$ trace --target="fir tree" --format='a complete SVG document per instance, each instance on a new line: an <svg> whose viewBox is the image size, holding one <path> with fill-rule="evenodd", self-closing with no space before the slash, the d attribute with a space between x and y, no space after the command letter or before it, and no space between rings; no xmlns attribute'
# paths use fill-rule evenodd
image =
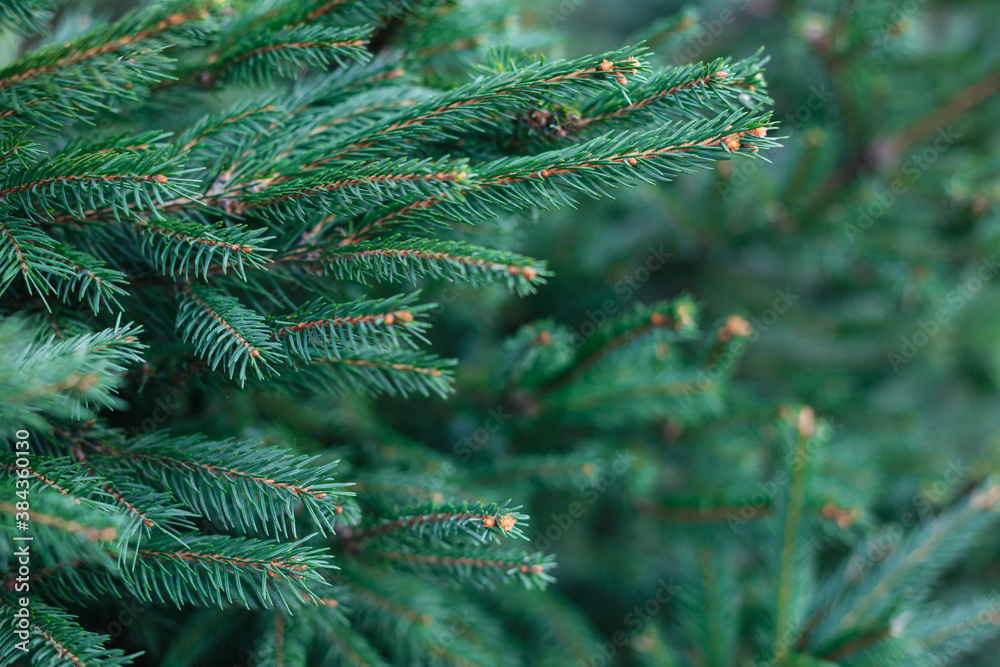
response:
<svg viewBox="0 0 1000 667"><path fill-rule="evenodd" d="M427 349L433 305L416 287L498 287L529 295L551 275L544 262L506 249L508 230L527 213L608 195L619 187L662 181L736 155L754 157L774 146L761 56L679 67L650 66L650 52L641 43L596 56L554 61L524 54L537 40L517 26L504 3L419 0L239 3L167 0L91 26L70 8L18 2L0 2L0 24L28 36L23 52L0 71L0 272L3 290L0 371L4 429L3 550L8 569L1 598L0 662L48 665L191 664L510 665L566 658L560 643L588 636L584 624L551 592L553 558L527 542L523 477L557 487L598 478L606 470L592 452L525 455L482 467L391 427L387 396L446 396L453 387L454 362ZM719 413L722 383L699 381L698 368L665 353L675 346L699 346L695 304L685 299L636 311L575 352L563 329L527 329L511 340L496 382L547 394L521 397L529 415L607 427L675 408L696 421ZM32 537L28 572L18 569L25 535ZM510 428L502 411L489 429ZM745 332L733 319L730 340Z"/></svg>

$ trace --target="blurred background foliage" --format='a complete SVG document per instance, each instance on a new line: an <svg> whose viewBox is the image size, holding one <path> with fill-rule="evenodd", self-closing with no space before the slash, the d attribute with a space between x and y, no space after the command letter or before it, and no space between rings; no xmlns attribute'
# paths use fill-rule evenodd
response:
<svg viewBox="0 0 1000 667"><path fill-rule="evenodd" d="M998 113L1000 106L1000 42L997 38L1000 5L988 2L793 2L734 0L688 6L690 27L684 36L653 47L668 62L750 55L763 45L771 58L766 71L785 148L767 155L772 164L748 160L720 163L713 172L688 176L666 187L648 187L552 216L531 233L528 247L549 257L559 278L525 304L534 314L570 317L614 295L614 284L641 263L650 246L665 246L673 259L640 287L637 299L663 298L688 290L716 314L733 311L759 319L781 293L794 295L795 302L771 324L761 322L759 339L749 348L738 372L752 394L782 400L792 396L841 421L855 455L907 480L938 473L951 457L971 459L994 447L1000 416L996 407L998 350L996 256L998 249ZM534 19L564 32L569 54L601 50L685 8L681 3L569 1L533 13ZM886 502L911 491L872 480Z"/></svg>
<svg viewBox="0 0 1000 667"><path fill-rule="evenodd" d="M547 258L556 276L534 296L504 301L485 314L482 294L448 292L434 331L441 345L463 360L456 399L405 415L400 426L447 447L479 424L498 392L491 374L501 336L536 318L554 318L577 331L602 319L609 299L620 310L685 293L693 296L712 319L738 313L755 325L756 334L735 369L737 404L749 411L788 400L808 404L836 425L830 453L835 481L865 514L840 537L849 544L876 525L892 525L914 508L925 518L945 508L1000 465L1000 283L997 279L1000 230L1000 4L993 2L867 2L731 0L693 4L659 1L567 0L525 4L523 25L546 36L552 54L575 56L646 38L661 62L670 64L751 55L763 46L769 58L767 77L784 148L769 153L767 161L738 159L662 186L644 186L571 209L542 213L542 220L521 230L517 250ZM629 548L645 544L614 495L627 491L613 486L600 500L605 509L587 528L555 543L560 587L606 638L623 628L623 618L655 588L653 573L685 577L679 553ZM674 464L658 470L633 467L629 484L648 476L728 475L734 463L741 479L768 478L767 463L759 458L759 431L729 444L741 453L709 460L699 472L682 452L700 437L663 418L654 429L607 434L603 447L667 450ZM953 567L939 587L946 600L994 590L1000 575L1000 538L996 531L974 554ZM477 456L593 444L571 432L541 440L499 430ZM542 491L532 511L540 532L568 500ZM733 536L728 529L686 525L683 531L719 545ZM647 276L641 268L656 251L670 253L670 260ZM978 653L961 664L993 664L996 644ZM665 628L685 615L669 604L659 614ZM833 542L825 562L836 562L844 549ZM742 629L754 626L752 605Z"/></svg>

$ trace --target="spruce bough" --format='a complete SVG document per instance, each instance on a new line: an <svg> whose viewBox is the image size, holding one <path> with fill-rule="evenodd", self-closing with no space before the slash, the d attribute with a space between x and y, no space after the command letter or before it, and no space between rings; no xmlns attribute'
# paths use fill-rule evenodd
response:
<svg viewBox="0 0 1000 667"><path fill-rule="evenodd" d="M213 643L209 628L258 623L253 656L263 664L514 664L533 651L502 622L526 602L514 591L494 603L474 591L516 586L543 589L552 579L553 558L525 542L529 517L507 496L488 496L490 473L457 469L448 456L397 434L382 433L392 452L367 442L304 454L280 437L212 439L184 432L183 415L151 411L147 420L121 411L177 389L279 402L289 395L448 395L455 362L429 352L426 337L434 304L423 299L417 285L500 286L518 295L530 294L550 276L544 262L503 248L509 222L532 210L572 205L576 197L602 197L621 187L667 179L736 155L756 156L773 146L762 57L653 69L642 45L573 60L544 60L501 47L517 33L493 2L199 2L170 0L29 51L0 70L0 379L0 407L9 448L0 461L8 474L0 485L7 576L1 598L0 661L31 654L34 664L120 665L133 661L80 611L136 602L147 609L137 623L146 637L164 634L153 619L161 615L180 630L177 647L143 646L161 664L196 664ZM630 387L672 386L680 367L657 365L663 349L639 344L686 345L698 341L695 303L683 298L625 315L571 352L559 327L522 331L506 346L498 380L550 391L542 413L575 421L620 422L671 406L684 414L712 414L716 391L689 381L659 397L623 390L620 368L633 368ZM0 2L0 25L26 35L47 29L52 19L44 2ZM600 470L571 456L532 463L587 479ZM30 574L19 588L15 537L32 535ZM30 508L28 529L19 527L19 490ZM354 402L362 429L381 428ZM433 470L445 471L447 484L427 483Z"/></svg>

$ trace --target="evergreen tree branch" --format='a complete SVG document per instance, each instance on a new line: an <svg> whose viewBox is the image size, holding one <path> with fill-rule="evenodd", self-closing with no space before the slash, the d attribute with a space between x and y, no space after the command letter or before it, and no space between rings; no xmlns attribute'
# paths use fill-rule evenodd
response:
<svg viewBox="0 0 1000 667"><path fill-rule="evenodd" d="M57 129L60 123L69 119L86 118L108 108L107 99L137 100L142 91L168 77L173 62L161 53L167 45L190 45L198 43L212 28L212 3L201 0L171 0L128 15L113 25L99 27L66 43L55 44L23 57L0 71L0 106L6 109L0 116L7 123L22 122L48 129ZM96 88L92 75L99 72Z"/></svg>
<svg viewBox="0 0 1000 667"><path fill-rule="evenodd" d="M214 289L194 288L187 284L180 284L178 290L181 303L178 313L176 326L185 342L192 343L197 354L208 362L212 371L221 365L226 374L243 386L248 368L260 379L275 373L274 364L283 361L276 342L271 339L270 332L262 316L243 306L234 298Z"/></svg>
<svg viewBox="0 0 1000 667"><path fill-rule="evenodd" d="M34 293L44 297L53 290L53 282L66 283L74 277L71 271L72 262L55 251L56 241L27 221L11 218L0 221L0 293L6 291L17 277L21 278L30 293Z"/></svg>
<svg viewBox="0 0 1000 667"><path fill-rule="evenodd" d="M420 137L427 141L445 140L452 135L451 127L460 126L466 131L484 131L495 125L507 109L528 105L539 100L606 88L623 90L625 77L647 69L636 57L643 52L640 48L626 48L602 58L589 57L574 61L542 65L538 64L484 78L418 104L332 146L320 156L318 152L306 154L301 171L311 171L337 160L371 158Z"/></svg>
<svg viewBox="0 0 1000 667"><path fill-rule="evenodd" d="M478 503L470 506L432 506L425 509L429 511L384 520L377 524L344 533L342 539L351 544L353 548L376 537L412 535L421 539L431 538L439 540L453 536L470 540L474 543L481 543L493 540L500 536L527 539L522 530L529 516L519 512L517 507L508 508L506 503L502 505L494 503L486 505Z"/></svg>
<svg viewBox="0 0 1000 667"><path fill-rule="evenodd" d="M792 605L795 598L796 573L799 549L799 533L805 507L805 488L808 465L809 442L815 431L815 416L812 408L802 407L798 413L797 436L792 458L792 481L789 493L789 501L787 514L785 518L777 597L776 630L776 641L774 647L775 661L781 663L791 647L786 638L794 636L795 631Z"/></svg>
<svg viewBox="0 0 1000 667"><path fill-rule="evenodd" d="M483 248L465 243L393 236L372 242L322 247L305 246L274 257L273 265L302 269L318 275L331 275L340 280L351 280L364 283L370 279L376 282L407 282L413 284L425 277L478 286L488 284L503 284L519 295L529 294L550 275L543 262L514 253Z"/></svg>
<svg viewBox="0 0 1000 667"><path fill-rule="evenodd" d="M685 125L673 124L647 132L600 138L568 148L522 158L504 158L485 165L469 176L470 185L459 190L460 197L431 197L406 204L389 213L367 217L347 237L349 242L364 240L388 228L418 221L439 224L441 218L465 222L496 215L496 209L513 211L533 206L545 208L573 203L566 190L580 192L594 198L605 196L610 188L670 178L744 149L749 154L777 144L766 138L769 118L748 113L737 113L709 121L694 121Z"/></svg>
<svg viewBox="0 0 1000 667"><path fill-rule="evenodd" d="M416 347L414 338L422 339L427 326L424 319L432 306L417 304L418 292L408 295L403 294L383 300L362 299L342 304L328 304L321 300L303 306L294 314L272 320L273 338L281 342L288 357L301 359L308 363L315 356L340 358L342 349L375 351L397 348L402 345Z"/></svg>
<svg viewBox="0 0 1000 667"><path fill-rule="evenodd" d="M279 605L287 611L300 606L303 600L318 601L315 591L326 585L320 571L332 567L322 550L304 546L304 540L287 543L280 543L223 536L186 537L181 548L172 542L152 541L134 552L136 565L127 575L127 585L143 600L167 602L180 605L188 604L221 606L236 603L247 607Z"/></svg>
<svg viewBox="0 0 1000 667"><path fill-rule="evenodd" d="M769 101L766 95L766 86L762 72L766 60L758 55L739 61L721 59L708 63L697 63L667 70L657 74L630 90L630 97L636 101L623 106L618 97L603 96L588 102L579 110L579 118L570 120L566 126L572 131L604 126L614 121L625 121L630 124L660 123L674 121L679 118L700 119L705 113L713 115L740 107L755 108ZM621 127L620 123L614 122L614 127Z"/></svg>
<svg viewBox="0 0 1000 667"><path fill-rule="evenodd" d="M124 468L132 474L157 483L164 489L171 490L182 503L227 528L270 534L280 537L297 534L296 516L301 508L306 511L317 529L323 532L333 532L334 523L344 511L345 500L353 494L344 489L347 484L331 481L337 462L314 467L315 457L294 456L270 450L267 459L261 460L261 446L251 442L215 442L194 438L168 438L149 436L118 446L101 444L98 462Z"/></svg>
<svg viewBox="0 0 1000 667"><path fill-rule="evenodd" d="M121 325L95 333L43 339L37 330L20 321L8 320L0 324L0 348L5 352L0 357L0 397L5 419L36 426L43 425L42 417L79 419L89 415L92 408L118 405L114 392L126 366L139 360L143 347L138 341L139 328L131 324Z"/></svg>
<svg viewBox="0 0 1000 667"><path fill-rule="evenodd" d="M365 550L365 556L376 561L380 560L425 575L443 576L451 580L458 579L488 588L508 583L516 579L526 587L544 588L546 584L556 581L546 572L555 566L553 558L537 553L524 555L504 553L494 554L469 552L470 556L459 553L429 553L425 550L419 553L382 549Z"/></svg>
<svg viewBox="0 0 1000 667"><path fill-rule="evenodd" d="M332 63L343 66L351 62L363 62L370 53L364 48L370 35L369 28L352 28L344 29L330 28L320 25L308 25L283 29L275 33L258 33L242 40L227 52L214 54L216 58L201 76L201 82L210 84L219 79L238 85L268 85L278 77L289 77L304 66L324 67Z"/></svg>
<svg viewBox="0 0 1000 667"><path fill-rule="evenodd" d="M3 0L0 4L0 29L7 31L15 31L21 34L31 34L44 32L53 15L51 9L53 4L52 0Z"/></svg>
<svg viewBox="0 0 1000 667"><path fill-rule="evenodd" d="M92 209L107 207L116 220L133 216L136 212L145 210L157 215L157 208L167 200L191 196L190 181L178 177L178 166L169 149L165 147L136 154L119 152L72 150L38 161L30 167L10 174L0 186L0 203L17 208L32 217L54 218L52 210L61 210L86 218L85 203Z"/></svg>
<svg viewBox="0 0 1000 667"><path fill-rule="evenodd" d="M349 348L340 350L340 355L336 357L322 357L310 356L309 361L296 360L299 372L287 376L290 382L304 388L319 387L329 390L357 392L371 394L383 393L406 396L413 393L428 395L433 393L443 397L450 391L451 374L449 369L453 362L420 352L405 350L370 350Z"/></svg>
<svg viewBox="0 0 1000 667"><path fill-rule="evenodd" d="M70 615L39 600L32 600L31 619L28 625L30 632L28 646L32 656L32 664L42 667L61 667L68 664L78 667L118 667L131 664L138 654L127 655L120 649L108 649L103 646L107 638L84 630L72 620ZM4 622L0 624L0 662L11 665L18 656L24 655L16 646L14 613L17 605L13 594L0 595L0 609Z"/></svg>

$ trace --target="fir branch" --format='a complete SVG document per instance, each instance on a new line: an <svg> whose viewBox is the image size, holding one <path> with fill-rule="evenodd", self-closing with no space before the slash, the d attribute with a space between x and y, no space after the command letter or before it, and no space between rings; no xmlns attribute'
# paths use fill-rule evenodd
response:
<svg viewBox="0 0 1000 667"><path fill-rule="evenodd" d="M598 59L592 56L574 61L543 65L536 63L525 67L483 78L444 94L419 103L325 149L305 155L302 171L314 170L337 160L355 160L375 157L420 137L426 141L441 141L454 137L454 127L461 127L465 131L483 131L495 126L509 109L529 106L537 101L602 89L623 89L625 77L644 71L646 67L635 57L643 51L631 46Z"/></svg>
<svg viewBox="0 0 1000 667"><path fill-rule="evenodd" d="M995 596L985 596L980 598L948 608L935 604L927 605L906 629L907 635L919 641L928 651L933 658L944 659L962 654L968 655L995 637L1000 630L1000 606Z"/></svg>
<svg viewBox="0 0 1000 667"><path fill-rule="evenodd" d="M452 506L430 506L424 511L392 519L386 519L375 525L345 532L343 538L354 547L375 538L388 536L397 537L410 535L423 539L431 538L438 539L454 536L469 538L476 543L483 543L504 535L527 539L522 530L529 516L518 511L521 507L510 507L506 504L477 504L472 505Z"/></svg>
<svg viewBox="0 0 1000 667"><path fill-rule="evenodd" d="M51 19L53 0L2 0L0 4L0 29L7 31L13 31L23 34L43 33Z"/></svg>
<svg viewBox="0 0 1000 667"><path fill-rule="evenodd" d="M74 275L64 278L56 274L58 294L63 302L68 302L74 292L77 299L86 302L95 313L99 312L102 305L108 308L114 306L121 309L116 297L126 295L127 275L120 271L107 267L103 261L91 255L66 244L60 244L56 249L60 255L58 261L70 268Z"/></svg>
<svg viewBox="0 0 1000 667"><path fill-rule="evenodd" d="M6 179L15 169L24 169L37 160L43 153L38 144L27 139L28 129L22 126L18 131L14 131L0 135L0 170Z"/></svg>
<svg viewBox="0 0 1000 667"><path fill-rule="evenodd" d="M290 154L298 150L303 150L302 146L307 140L327 143L336 141L345 133L356 133L399 111L413 106L430 95L429 91L400 85L376 89L357 94L342 102L325 107L312 108L318 115L317 121L303 138L288 145L287 150ZM303 149L308 150L308 143Z"/></svg>
<svg viewBox="0 0 1000 667"><path fill-rule="evenodd" d="M233 212L243 212L252 209L256 214L281 220L300 219L312 211L343 214L355 214L381 206L403 195L443 195L467 180L466 163L447 160L382 160L362 165L350 164L301 177L281 177L259 180L239 187L250 192L249 197L241 198L239 192L223 196L236 201Z"/></svg>
<svg viewBox="0 0 1000 667"><path fill-rule="evenodd" d="M150 529L157 526L157 522L153 520L148 512L137 509L133 503L125 497L111 485L105 485L103 489L140 522L145 528ZM128 531L131 533L136 531Z"/></svg>
<svg viewBox="0 0 1000 667"><path fill-rule="evenodd" d="M323 550L305 546L305 540L283 543L219 536L186 537L182 546L160 539L134 551L135 565L126 575L126 584L142 600L186 604L222 606L235 603L246 607L279 605L286 610L301 606L303 600L319 601L315 591L326 586L320 571L332 567Z"/></svg>
<svg viewBox="0 0 1000 667"><path fill-rule="evenodd" d="M671 421L678 423L699 422L722 411L720 392L724 379L707 378L697 364L689 362L679 349L646 336L594 362L592 366L578 375L568 376L569 380L547 387L537 407L539 413L610 425L622 424L627 421L660 419L668 414Z"/></svg>
<svg viewBox="0 0 1000 667"><path fill-rule="evenodd" d="M70 664L74 667L120 667L131 664L138 655L127 655L119 648L110 649L103 647L107 637L84 630L72 620L72 616L35 598L30 606L31 618L28 628L31 632L27 643L32 656L32 664L41 667L60 667ZM0 625L0 663L13 664L23 653L16 646L14 610L20 609L13 594L0 595L0 614L4 621Z"/></svg>
<svg viewBox="0 0 1000 667"><path fill-rule="evenodd" d="M215 54L216 59L201 78L203 83L212 83L216 78L238 85L268 85L278 77L289 77L304 66L324 67L332 63L342 66L352 62L363 62L371 54L364 48L371 31L367 28L338 29L320 25L305 25L287 28L274 32L259 31L243 38L227 52Z"/></svg>
<svg viewBox="0 0 1000 667"><path fill-rule="evenodd" d="M575 338L569 328L558 324L552 318L523 325L515 335L508 338L503 344L503 355L495 371L495 377L510 387L519 387L531 390L553 381L563 372L570 368L578 354L574 348Z"/></svg>
<svg viewBox="0 0 1000 667"><path fill-rule="evenodd" d="M210 114L201 118L178 137L174 144L177 148L177 155L197 150L200 158L211 158L220 154L204 154L206 145L239 145L239 138L261 134L276 127L283 115L277 98L266 98L236 104L220 114Z"/></svg>
<svg viewBox="0 0 1000 667"><path fill-rule="evenodd" d="M305 546L305 540L283 543L226 536L204 536L188 535L181 538L154 537L141 547L125 549L120 555L109 551L105 556L120 556L120 562L128 562L128 567L95 567L99 561L67 562L36 573L38 585L61 596L73 598L72 590L57 580L64 577L78 585L80 591L92 597L99 595L130 595L142 602L224 607L234 603L249 608L282 606L286 611L321 602L319 592L329 589L322 575L323 570L332 567L323 550Z"/></svg>
<svg viewBox="0 0 1000 667"><path fill-rule="evenodd" d="M198 43L205 33L212 30L211 3L200 0L172 0L154 5L144 11L131 13L113 25L99 27L68 42L50 45L22 58L0 71L0 106L6 109L0 116L6 123L23 122L49 129L56 129L67 119L86 118L109 107L105 101L112 99L135 100L142 91L167 77L173 62L161 53L167 45L192 45Z"/></svg>
<svg viewBox="0 0 1000 667"><path fill-rule="evenodd" d="M294 456L274 449L262 449L257 443L232 441L214 442L192 437L170 438L148 436L121 446L101 445L100 452L105 463L128 471L133 475L156 482L163 490L170 490L184 504L227 528L272 534L278 537L295 536L297 528L296 515L304 508L320 532L332 532L347 496L354 495L344 489L348 484L331 482L336 463L314 466L315 457ZM261 452L267 452L268 456L262 460Z"/></svg>
<svg viewBox="0 0 1000 667"><path fill-rule="evenodd" d="M796 574L798 567L800 544L799 533L805 507L806 479L809 472L808 462L809 446L815 431L815 415L812 408L806 406L799 409L795 445L791 456L792 480L789 497L787 514L784 521L783 542L780 565L776 609L776 639L774 647L775 662L782 662L791 647L785 638L794 636L795 631L792 605L795 599Z"/></svg>
<svg viewBox="0 0 1000 667"><path fill-rule="evenodd" d="M178 166L168 147L135 153L71 150L40 160L30 167L13 173L6 178L0 188L0 202L20 210L26 215L53 219L52 209L70 212L82 218L86 218L85 203L92 209L108 208L115 219L130 217L143 210L155 213L164 200L190 197L190 181L178 177Z"/></svg>
<svg viewBox="0 0 1000 667"><path fill-rule="evenodd" d="M219 46L204 65L188 68L178 77L181 82L214 85L218 78L243 83L273 81L276 69L280 76L290 76L303 65L324 65L334 62L342 66L367 60L371 54L363 48L374 27L390 16L409 9L417 3L410 0L379 0L364 2L356 0L309 0L301 3L283 3L268 7L263 12L247 11L228 24L218 38Z"/></svg>
<svg viewBox="0 0 1000 667"><path fill-rule="evenodd" d="M417 351L385 349L351 349L341 349L338 357L311 357L309 361L295 360L299 372L286 376L289 382L305 389L319 387L326 390L359 392L372 395L382 393L405 396L415 393L423 395L436 394L443 397L450 391L451 373L449 369L455 362Z"/></svg>
<svg viewBox="0 0 1000 667"><path fill-rule="evenodd" d="M92 477L86 481L96 488L89 494L93 497L81 499L62 495L49 486L33 486L30 496L32 531L35 540L45 543L42 561L47 567L33 567L30 572L12 570L0 587L7 590L17 590L27 577L31 592L51 593L64 600L79 599L78 593L97 599L106 589L93 589L81 577L83 566L109 571L116 570L115 559L122 527L127 521L125 514L112 505L92 498L110 498ZM6 534L15 534L15 517L22 520L23 507L19 510L13 503L0 503L0 524ZM11 498L15 498L15 483L2 485Z"/></svg>
<svg viewBox="0 0 1000 667"><path fill-rule="evenodd" d="M188 531L193 527L189 520L193 515L176 502L170 493L161 493L125 475L115 475L115 471L105 467L99 470L88 458L88 451L101 448L101 442L89 434L79 434L54 428L54 432L73 443L72 452L81 465L95 478L100 479L102 489L122 511L125 519L119 526L118 535L122 544L132 543L136 545L146 536L154 535L154 531L164 534L175 536L181 531ZM124 557L124 550L119 556Z"/></svg>
<svg viewBox="0 0 1000 667"><path fill-rule="evenodd" d="M35 456L29 466L25 467L30 477L36 480L44 488L48 488L69 499L76 505L81 505L81 499L87 498L99 492L101 485L100 478L93 477L87 469L78 462L69 457L57 457ZM15 466L16 454L0 454L0 466L10 472L13 477L16 471Z"/></svg>
<svg viewBox="0 0 1000 667"><path fill-rule="evenodd" d="M414 338L422 339L427 326L424 318L433 305L415 303L420 293L402 294L386 299L375 300L361 299L342 304L327 304L321 300L305 305L288 317L274 318L270 324L274 330L273 337L281 342L288 357L301 359L308 363L315 356L340 358L342 349L379 351L388 348L397 348L403 345L416 347Z"/></svg>
<svg viewBox="0 0 1000 667"><path fill-rule="evenodd" d="M54 250L57 244L53 239L27 221L11 217L0 221L0 293L6 292L16 278L20 277L30 293L44 297L53 290L53 282L65 282L72 279L73 274L66 265L72 266L71 262Z"/></svg>
<svg viewBox="0 0 1000 667"><path fill-rule="evenodd" d="M365 64L335 70L297 81L289 105L296 112L318 109L328 121L359 116L359 111L370 106L377 110L396 101L429 97L433 93L416 85L403 67L406 63L401 53L396 53L378 55ZM367 118L373 122L381 115L376 113L374 118Z"/></svg>
<svg viewBox="0 0 1000 667"><path fill-rule="evenodd" d="M545 267L545 263L514 253L478 247L469 244L394 236L376 241L337 246L322 252L316 259L311 259L308 252L285 256L276 260L282 263L294 261L312 264L340 279L349 279L364 282L367 275L379 282L404 280L413 283L425 276L475 286L500 283L519 295L529 294L551 274Z"/></svg>
<svg viewBox="0 0 1000 667"><path fill-rule="evenodd" d="M188 219L167 219L156 222L140 221L132 226L139 237L141 253L164 275L173 278L207 277L211 274L226 273L231 270L245 280L247 268L259 268L267 264L271 250L264 245L275 237L266 235L266 230L221 222L205 224Z"/></svg>
<svg viewBox="0 0 1000 667"><path fill-rule="evenodd" d="M732 115L711 120L669 125L643 133L628 133L615 137L602 137L564 149L521 158L503 158L481 166L470 178L471 185L460 191L461 197L432 197L408 203L389 213L369 216L348 237L350 243L366 239L391 227L421 221L439 225L441 218L470 223L478 218L496 216L497 209L512 211L532 207L546 208L574 203L567 191L580 192L593 198L604 197L611 188L664 180L745 149L747 155L777 144L767 137L768 117L739 111Z"/></svg>
<svg viewBox="0 0 1000 667"><path fill-rule="evenodd" d="M131 324L120 325L94 333L43 339L38 331L17 320L8 320L0 324L0 348L5 351L0 357L0 402L4 412L4 418L34 425L40 424L41 416L61 418L81 418L90 414L90 409L117 405L114 392L126 366L139 360L143 348L138 339L139 328Z"/></svg>
<svg viewBox="0 0 1000 667"><path fill-rule="evenodd" d="M177 317L176 326L185 342L192 343L197 354L208 362L213 371L221 365L226 374L242 386L245 382L248 366L260 380L275 372L274 364L282 361L277 342L271 340L270 333L262 316L240 304L238 300L216 289L194 288L185 283L179 285L178 294L181 302Z"/></svg>
<svg viewBox="0 0 1000 667"><path fill-rule="evenodd" d="M671 122L681 118L698 119L707 114L713 115L742 107L753 109L770 101L766 94L766 84L762 71L767 60L758 54L743 60L718 59L710 63L697 63L669 69L657 74L630 90L630 97L636 101L623 106L618 97L602 97L587 102L579 111L578 118L567 120L566 127L572 132L609 126L620 128L623 122L630 125Z"/></svg>
<svg viewBox="0 0 1000 667"><path fill-rule="evenodd" d="M972 547L977 536L994 528L1000 516L1000 484L991 478L955 507L902 539L889 550L883 548L875 552L885 554L884 558L873 564L871 572L858 572L858 567L871 559L864 550L869 546L863 544L841 569L838 580L847 584L836 588L829 586L814 602L814 611L806 626L809 630L798 643L815 655L835 654L861 634L889 623L892 614L903 600L918 600L934 581L934 577L960 558Z"/></svg>
<svg viewBox="0 0 1000 667"><path fill-rule="evenodd" d="M582 373L620 349L634 343L647 344L651 341L670 343L677 343L694 340L699 334L697 323L699 309L691 297L681 297L668 302L660 302L648 305L637 305L632 311L613 318L580 345L577 358L570 372L554 379L556 383L568 381L573 375Z"/></svg>
<svg viewBox="0 0 1000 667"><path fill-rule="evenodd" d="M0 89L11 87L19 83L99 57L116 52L120 49L157 36L177 26L190 21L207 18L208 14L204 9L194 9L184 13L174 13L153 23L146 29L112 39L104 39L110 34L125 32L125 26L140 17L128 17L109 30L96 30L66 44L54 46L17 61L0 72ZM155 13L151 12L149 16L140 18L138 22L150 24ZM157 8L156 16L163 14L163 5Z"/></svg>
<svg viewBox="0 0 1000 667"><path fill-rule="evenodd" d="M365 557L397 566L402 566L419 574L443 576L450 580L457 579L488 588L509 583L516 580L526 587L543 588L556 580L547 572L555 566L554 558L537 553L522 555L505 552L495 554L479 553L472 555L461 555L461 550L457 553L429 553L426 549L419 553L385 549L369 549L364 552Z"/></svg>

